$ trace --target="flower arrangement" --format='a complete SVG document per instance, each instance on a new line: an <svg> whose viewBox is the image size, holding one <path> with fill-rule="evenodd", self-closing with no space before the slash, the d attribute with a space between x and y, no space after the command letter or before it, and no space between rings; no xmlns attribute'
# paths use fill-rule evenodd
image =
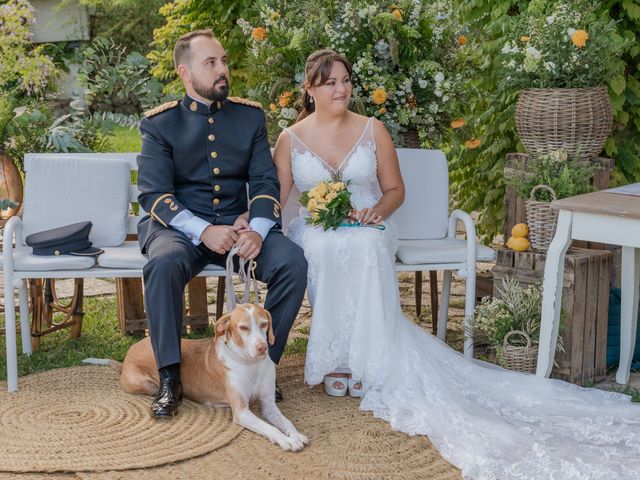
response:
<svg viewBox="0 0 640 480"><path fill-rule="evenodd" d="M38 46L34 47L31 43L32 34L30 29L35 22L34 7L26 0L10 0L0 5L0 56L2 60L0 64L0 87L4 93L9 92L15 96L25 95L29 97L39 98L52 88L52 82L59 73L52 59L44 53L44 46Z"/></svg>
<svg viewBox="0 0 640 480"><path fill-rule="evenodd" d="M456 28L450 17L452 8L449 0L425 3L419 0L400 0L396 2L355 0L339 3L322 0L311 5L281 0L260 0L257 4L255 17L250 21L241 18L238 22L247 38L250 48L247 70L251 86L250 95L269 107L267 117L273 137L294 122L300 110L300 97L306 57L318 48L330 48L346 56L353 64L353 93L351 109L361 114L375 117L383 122L399 145L402 132L416 129L424 145L440 146L448 127L461 90L458 86L462 78L454 73L458 50L464 48L467 40Z"/></svg>
<svg viewBox="0 0 640 480"><path fill-rule="evenodd" d="M502 285L498 289L499 295L495 298L485 297L476 309L475 316L471 327L475 341L485 344L496 351L497 361L501 363L502 352L505 336L512 331L524 331L529 337L534 345L539 343L541 313L542 305L542 293L539 285L532 285L523 289L516 278L507 277L502 280ZM525 347L525 343L517 344L525 339L521 337L512 337L512 344ZM562 337L558 337L557 350L564 351Z"/></svg>
<svg viewBox="0 0 640 480"><path fill-rule="evenodd" d="M569 2L559 2L551 12L546 12L541 9L540 2L532 2L527 10L514 19L513 37L505 43L497 60L496 65L507 84L517 87L555 88L592 87L605 83L616 74L622 73L623 65L620 61L620 57L631 40L623 38L617 33L616 22L595 14L599 3L587 0L578 0Z"/></svg>
<svg viewBox="0 0 640 480"><path fill-rule="evenodd" d="M567 153L561 149L544 155L539 155L530 159L526 163L522 162L514 164L514 174L506 178L506 182L514 187L519 197L528 199L533 188L538 185L546 185L553 189L558 199L565 198L589 192L593 190L590 180L597 170L597 166L586 162L569 161ZM538 200L548 202L552 200L550 193L541 189L537 195Z"/></svg>
<svg viewBox="0 0 640 480"><path fill-rule="evenodd" d="M310 215L306 220L307 223L312 225L321 226L326 230L331 229L337 229L346 219L353 209L350 202L351 193L348 190L348 182L342 182L339 178L335 178L330 182L320 182L311 189L302 193L299 200L301 204L307 209Z"/></svg>

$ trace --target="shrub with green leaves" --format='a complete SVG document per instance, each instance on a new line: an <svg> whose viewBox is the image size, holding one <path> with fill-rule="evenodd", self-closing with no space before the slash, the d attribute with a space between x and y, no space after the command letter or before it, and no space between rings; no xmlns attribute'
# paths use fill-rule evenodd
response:
<svg viewBox="0 0 640 480"><path fill-rule="evenodd" d="M142 54L135 52L128 53L126 47L116 44L111 38L97 38L82 51L83 62L79 74L79 82L85 87L84 100L90 113L99 112L107 112L120 113L126 115L137 115L161 102L166 97L162 92L163 85L150 75L150 63Z"/></svg>
<svg viewBox="0 0 640 480"><path fill-rule="evenodd" d="M517 162L514 166L514 174L506 179L508 184L514 186L519 197L527 199L536 185L545 185L552 188L558 199L566 198L592 191L593 188L590 181L598 167L586 162L569 161L566 152L560 150L535 157L525 162ZM550 202L552 198L551 193L545 189L540 189L535 196L536 200Z"/></svg>
<svg viewBox="0 0 640 480"><path fill-rule="evenodd" d="M476 343L484 344L496 350L498 361L500 359L505 337L510 331L517 330L523 331L530 337L532 344L539 344L542 303L542 293L539 285L532 285L523 289L516 278L507 277L502 280L502 285L498 289L500 296L495 298L485 297L476 309L471 328L471 332ZM526 339L521 336L513 336L508 340L511 345L526 346ZM557 350L564 351L562 339L558 337Z"/></svg>
<svg viewBox="0 0 640 480"><path fill-rule="evenodd" d="M450 161L451 192L458 208L479 212L478 233L486 240L491 240L501 229L504 216L504 169L507 153L523 151L515 129L515 107L520 91L519 87L507 81L505 71L498 63L504 58L502 52L506 42L520 42L520 37L529 33L521 29L520 15L535 16L540 23L553 15L559 4L567 4L566 0L475 0L471 2L456 1L456 15L462 23L468 39L467 45L461 52L470 70L461 76L467 80L464 86L466 102L460 112L467 124L451 142ZM640 46L635 40L640 27L640 6L635 2L625 0L595 1L591 2L594 14L586 16L586 21L572 28L586 30L592 41L591 20L608 25L610 20L615 20L616 36L625 40L622 52L617 50L618 39L607 39L618 55L612 62L618 72L603 79L608 85L614 112L615 127L612 135L605 144L605 155L615 159L617 170L613 176L614 184L640 180L640 73L638 66ZM464 140L476 136L480 141L480 147L471 149L464 146ZM611 60L606 52L602 57Z"/></svg>

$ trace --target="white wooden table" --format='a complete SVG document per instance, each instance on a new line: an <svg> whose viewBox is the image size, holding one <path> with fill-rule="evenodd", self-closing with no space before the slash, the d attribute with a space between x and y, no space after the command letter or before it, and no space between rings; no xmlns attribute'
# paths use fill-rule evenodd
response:
<svg viewBox="0 0 640 480"><path fill-rule="evenodd" d="M622 246L621 275L621 339L620 362L616 377L617 384L628 384L636 336L640 278L640 196L626 195L599 191L552 202L552 208L559 210L559 215L556 233L548 249L544 273L542 311L540 341L536 374L543 377L549 377L552 369L558 334L562 296L564 261L565 254L573 239L606 243Z"/></svg>

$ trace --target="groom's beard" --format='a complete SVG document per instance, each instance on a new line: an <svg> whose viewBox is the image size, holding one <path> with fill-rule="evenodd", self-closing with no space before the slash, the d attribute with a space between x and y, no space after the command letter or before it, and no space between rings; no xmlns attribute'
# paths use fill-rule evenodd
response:
<svg viewBox="0 0 640 480"><path fill-rule="evenodd" d="M226 76L222 76L212 85L203 85L194 80L192 85L195 92L202 97L210 101L215 102L222 101L226 99L229 93L228 80Z"/></svg>

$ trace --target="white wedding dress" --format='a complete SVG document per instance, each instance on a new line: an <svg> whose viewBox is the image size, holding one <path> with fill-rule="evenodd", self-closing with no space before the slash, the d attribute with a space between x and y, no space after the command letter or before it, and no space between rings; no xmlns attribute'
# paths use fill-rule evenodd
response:
<svg viewBox="0 0 640 480"><path fill-rule="evenodd" d="M311 386L322 382L324 375L345 366L364 381L365 392L360 408L388 421L394 429L408 433L427 435L443 457L460 469L465 479L583 480L588 479L640 480L640 407L631 403L629 396L579 387L563 382L505 370L485 363L468 361L463 356L404 317L401 310L394 260L397 241L395 227L388 221L385 230L346 227L328 231L305 224L304 212L289 225L288 236L303 248L308 262L308 290L313 312L304 379ZM381 195L376 174L376 150L371 119L361 137L338 169L334 170L290 131L292 171L295 185L302 192L338 173L349 182L353 206L358 209L373 206Z"/></svg>

